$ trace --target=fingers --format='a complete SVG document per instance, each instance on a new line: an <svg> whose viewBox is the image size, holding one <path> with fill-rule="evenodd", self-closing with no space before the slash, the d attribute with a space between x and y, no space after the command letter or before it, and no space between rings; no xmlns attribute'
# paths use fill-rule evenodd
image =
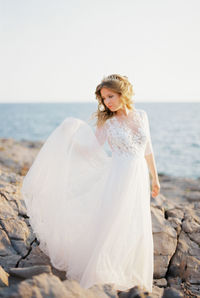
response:
<svg viewBox="0 0 200 298"><path fill-rule="evenodd" d="M159 194L160 190L160 184L156 183L152 183L152 197L155 197Z"/></svg>
<svg viewBox="0 0 200 298"><path fill-rule="evenodd" d="M152 196L155 197L159 194L160 190L161 189L157 186L154 186L152 192Z"/></svg>

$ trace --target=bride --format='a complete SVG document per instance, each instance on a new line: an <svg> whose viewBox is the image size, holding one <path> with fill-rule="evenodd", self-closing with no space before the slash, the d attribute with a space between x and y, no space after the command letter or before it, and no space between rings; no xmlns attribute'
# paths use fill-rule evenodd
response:
<svg viewBox="0 0 200 298"><path fill-rule="evenodd" d="M159 194L160 188L151 139L148 117L145 110L135 108L131 99L134 94L132 86L127 77L115 74L103 78L101 82L96 88L95 95L99 103L97 112L93 115L97 119L95 133L88 123L77 118L67 117L49 136L37 155L32 165L23 180L21 192L27 208L27 214L34 232L39 241L41 250L48 255L53 266L60 270L65 270L67 279L76 279L82 287L88 288L95 284L104 283L112 283L115 290L125 290L137 285L152 293L154 261L153 256L153 241L150 202L151 194L154 198ZM112 152L111 157L104 148L106 141ZM151 174L151 188L149 170Z"/></svg>

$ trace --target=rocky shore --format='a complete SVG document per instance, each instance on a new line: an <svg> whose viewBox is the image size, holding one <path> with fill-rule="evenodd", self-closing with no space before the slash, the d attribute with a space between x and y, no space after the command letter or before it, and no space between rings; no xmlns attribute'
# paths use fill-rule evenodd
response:
<svg viewBox="0 0 200 298"><path fill-rule="evenodd" d="M39 242L31 228L24 203L21 197L20 190L24 176L27 172L42 145L42 142L18 141L11 139L0 139L0 297L79 297L84 298L103 297L164 297L200 297L200 179L178 178L170 177L160 173L161 194L156 198L151 198L151 206L154 243L154 282L152 294L148 293L136 286L125 292L116 293L111 284L96 285L86 290L80 287L79 282L66 280L65 273L57 270L52 266L48 257L38 248Z"/></svg>

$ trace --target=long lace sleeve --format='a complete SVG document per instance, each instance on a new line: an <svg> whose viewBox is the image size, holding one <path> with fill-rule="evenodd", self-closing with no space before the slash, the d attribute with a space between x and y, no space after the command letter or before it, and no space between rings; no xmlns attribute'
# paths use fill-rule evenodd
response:
<svg viewBox="0 0 200 298"><path fill-rule="evenodd" d="M97 126L96 129L95 134L98 141L101 146L103 146L105 143L107 139L107 132L105 126L105 124L101 126Z"/></svg>
<svg viewBox="0 0 200 298"><path fill-rule="evenodd" d="M151 137L151 133L150 128L148 116L146 112L146 110L144 114L146 128L147 136L148 139L146 145L145 152L145 156L150 155L148 154L153 154L153 149Z"/></svg>

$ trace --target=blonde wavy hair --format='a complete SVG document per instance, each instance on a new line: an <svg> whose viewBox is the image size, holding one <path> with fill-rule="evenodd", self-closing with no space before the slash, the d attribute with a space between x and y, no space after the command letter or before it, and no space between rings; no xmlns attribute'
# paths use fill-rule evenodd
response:
<svg viewBox="0 0 200 298"><path fill-rule="evenodd" d="M112 111L108 108L105 105L100 92L103 87L105 87L119 94L122 102L128 109L133 110L133 104L132 97L134 94L133 88L132 84L128 81L128 77L117 74L112 74L107 76L102 79L100 84L97 85L95 92L96 99L98 100L98 110L94 113L92 114L92 118L96 118L96 125L99 126L103 125L105 121L109 118L113 117L116 113L116 111ZM100 106L103 107L104 110L100 110Z"/></svg>

